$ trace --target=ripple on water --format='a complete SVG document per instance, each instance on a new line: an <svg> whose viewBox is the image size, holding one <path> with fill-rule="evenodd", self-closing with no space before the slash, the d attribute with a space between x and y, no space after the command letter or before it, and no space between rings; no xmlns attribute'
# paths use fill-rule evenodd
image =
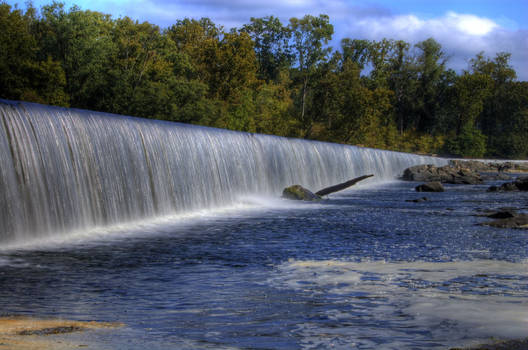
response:
<svg viewBox="0 0 528 350"><path fill-rule="evenodd" d="M315 298L332 301L323 312L330 322L307 322L299 325L298 332L302 333L307 346L339 347L339 343L345 348L351 344L359 347L385 349L408 348L412 343L430 346L431 339L436 339L445 344L457 344L451 339L478 338L484 339L491 335L507 338L525 337L528 326L528 261L516 263L493 260L456 261L448 262L426 262L422 261L406 262L326 260L292 260L276 266L275 273L267 282L279 288L296 290ZM390 343L382 344L388 339L394 339Z"/></svg>

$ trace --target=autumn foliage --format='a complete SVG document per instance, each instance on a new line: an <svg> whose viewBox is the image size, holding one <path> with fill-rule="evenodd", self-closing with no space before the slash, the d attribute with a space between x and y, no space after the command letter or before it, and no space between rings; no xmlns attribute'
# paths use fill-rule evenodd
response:
<svg viewBox="0 0 528 350"><path fill-rule="evenodd" d="M63 4L54 2L37 10L29 5L25 11L0 2L0 98L22 100L253 132L298 137L411 152L440 153L460 156L524 158L528 156L528 82L518 82L508 53L498 53L492 58L479 54L469 61L468 70L458 73L446 67L447 58L439 43L432 38L415 44L393 40L371 41L345 38L337 50L328 45L334 33L327 15L291 18L287 25L275 17L251 18L248 24L228 31L206 18L177 20L171 27L162 29L148 22L139 23L127 17L120 18L75 7L66 10Z"/></svg>

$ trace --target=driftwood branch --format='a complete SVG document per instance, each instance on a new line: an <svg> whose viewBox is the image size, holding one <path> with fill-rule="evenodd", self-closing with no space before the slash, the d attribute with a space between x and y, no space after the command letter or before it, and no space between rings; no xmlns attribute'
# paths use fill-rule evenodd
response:
<svg viewBox="0 0 528 350"><path fill-rule="evenodd" d="M358 182L370 177L375 176L372 174L368 175L364 175L353 179L346 182L331 186L320 190L320 191L316 192L316 195L320 196L324 196L335 192L340 191L352 186Z"/></svg>

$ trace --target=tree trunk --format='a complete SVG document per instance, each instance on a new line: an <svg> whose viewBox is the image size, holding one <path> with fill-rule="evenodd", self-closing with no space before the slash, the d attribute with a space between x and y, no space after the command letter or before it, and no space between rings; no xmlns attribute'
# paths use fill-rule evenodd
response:
<svg viewBox="0 0 528 350"><path fill-rule="evenodd" d="M353 179L346 182L325 188L315 193L320 196L324 196L335 192L340 191L352 186L358 182L370 177L375 176L372 174L368 175L364 175Z"/></svg>
<svg viewBox="0 0 528 350"><path fill-rule="evenodd" d="M302 102L301 121L303 123L305 123L304 117L305 115L305 105L306 93L308 82L308 78L307 75L304 79L303 85Z"/></svg>

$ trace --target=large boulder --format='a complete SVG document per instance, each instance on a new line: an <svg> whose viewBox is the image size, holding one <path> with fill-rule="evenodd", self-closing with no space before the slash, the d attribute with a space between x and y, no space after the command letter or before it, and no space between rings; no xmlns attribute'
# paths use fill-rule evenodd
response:
<svg viewBox="0 0 528 350"><path fill-rule="evenodd" d="M405 169L402 178L409 181L433 182L437 182L453 184L479 184L484 181L478 173L467 168L460 168L448 165L439 167L429 164L427 165L418 165Z"/></svg>
<svg viewBox="0 0 528 350"><path fill-rule="evenodd" d="M321 200L322 198L309 190L305 188L300 185L294 185L288 187L283 190L282 197L288 199L293 200L316 201Z"/></svg>
<svg viewBox="0 0 528 350"><path fill-rule="evenodd" d="M444 188L440 182L436 181L432 182L430 182L419 185L414 188L418 192L444 192Z"/></svg>

